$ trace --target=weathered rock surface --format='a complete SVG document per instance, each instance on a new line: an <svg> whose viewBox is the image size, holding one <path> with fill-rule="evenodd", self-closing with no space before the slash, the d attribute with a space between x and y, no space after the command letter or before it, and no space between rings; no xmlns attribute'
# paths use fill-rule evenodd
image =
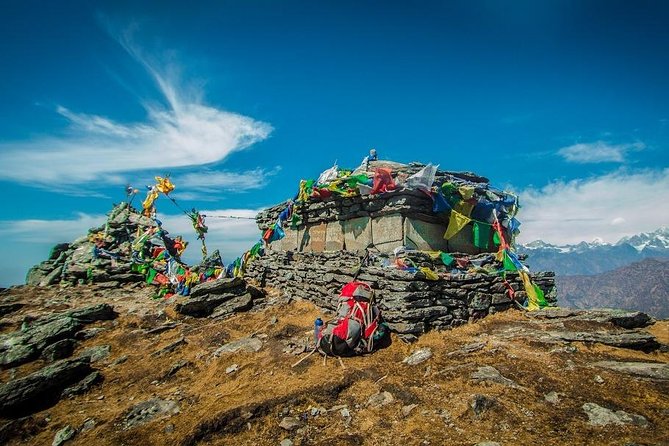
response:
<svg viewBox="0 0 669 446"><path fill-rule="evenodd" d="M20 309L25 305L21 303L2 303L4 304L0 304L0 316L4 316Z"/></svg>
<svg viewBox="0 0 669 446"><path fill-rule="evenodd" d="M71 356L75 348L76 344L76 340L68 338L66 338L49 345L43 349L41 356L48 361L53 361L65 358Z"/></svg>
<svg viewBox="0 0 669 446"><path fill-rule="evenodd" d="M77 431L69 425L68 425L63 428L59 430L56 434L52 443L52 446L60 446L71 439L76 435Z"/></svg>
<svg viewBox="0 0 669 446"><path fill-rule="evenodd" d="M607 361L601 361L593 363L594 366L638 376L664 380L669 380L669 364L664 363L642 362L629 362Z"/></svg>
<svg viewBox="0 0 669 446"><path fill-rule="evenodd" d="M491 366L481 366L475 371L471 375L471 379L477 382L493 382L514 388L520 388L514 381L509 379L505 377L495 368Z"/></svg>
<svg viewBox="0 0 669 446"><path fill-rule="evenodd" d="M228 290L244 287L244 281L240 278L236 277L234 278L223 278L212 281L202 283L197 285L192 288L190 295L191 298L196 298L210 294L215 295L224 294L228 294Z"/></svg>
<svg viewBox="0 0 669 446"><path fill-rule="evenodd" d="M284 417L279 424L279 427L283 429L288 431L292 431L297 429L303 426L304 424L299 418L293 417Z"/></svg>
<svg viewBox="0 0 669 446"><path fill-rule="evenodd" d="M220 347L214 352L214 356L219 356L225 353L233 353L239 351L254 352L258 352L262 347L262 342L260 339L253 337L247 337L226 344Z"/></svg>
<svg viewBox="0 0 669 446"><path fill-rule="evenodd" d="M174 401L156 398L137 404L130 409L124 419L123 425L124 429L131 429L140 425L144 424L157 418L162 418L171 416L180 412L180 406Z"/></svg>
<svg viewBox="0 0 669 446"><path fill-rule="evenodd" d="M660 345L653 335L643 332L624 332L610 333L588 332L558 331L548 332L548 335L556 339L571 342L599 343L616 347L645 351L651 351L657 349Z"/></svg>
<svg viewBox="0 0 669 446"><path fill-rule="evenodd" d="M431 358L433 354L431 349L426 347L427 348L422 348L417 350L413 352L408 356L404 358L402 362L408 365L416 365L426 361Z"/></svg>
<svg viewBox="0 0 669 446"><path fill-rule="evenodd" d="M107 358L111 352L111 345L100 345L96 346L90 347L81 351L80 357L88 357L91 363L97 362Z"/></svg>
<svg viewBox="0 0 669 446"><path fill-rule="evenodd" d="M480 417L483 413L487 411L493 407L497 404L497 400L495 398L479 394L475 394L472 398L470 402L470 406L473 412L476 417Z"/></svg>
<svg viewBox="0 0 669 446"><path fill-rule="evenodd" d="M367 406L372 407L379 407L384 406L391 403L395 400L392 394L388 391L384 391L373 395L367 400Z"/></svg>
<svg viewBox="0 0 669 446"><path fill-rule="evenodd" d="M224 278L205 282L194 287L189 297L181 299L176 305L176 309L179 313L190 316L199 317L210 316L216 318L224 317L236 312L247 311L253 307L255 299L262 299L264 293L257 288L249 285L241 278Z"/></svg>
<svg viewBox="0 0 669 446"><path fill-rule="evenodd" d="M588 417L589 419L589 424L596 426L619 425L631 424L641 426L649 424L646 418L640 415L628 413L622 410L615 411L601 406L595 403L585 403L582 408Z"/></svg>
<svg viewBox="0 0 669 446"><path fill-rule="evenodd" d="M527 313L528 317L536 319L556 320L567 319L589 321L604 323L610 323L620 328L630 329L647 327L653 323L653 319L648 314L638 311L634 311L614 309L599 309L583 310L564 308L551 308Z"/></svg>
<svg viewBox="0 0 669 446"><path fill-rule="evenodd" d="M0 336L0 367L13 367L35 359L49 346L63 340L73 338L78 331L86 324L100 320L109 320L116 316L111 305L101 304L44 317L25 323L21 330L13 332ZM55 355L64 354L66 350L65 343L53 348L58 349Z"/></svg>
<svg viewBox="0 0 669 446"><path fill-rule="evenodd" d="M25 377L10 381L0 386L0 415L7 417L15 417L20 415L34 412L43 407L54 403L60 398L62 390L79 381L92 372L88 358L76 358L56 362L44 368Z"/></svg>
<svg viewBox="0 0 669 446"><path fill-rule="evenodd" d="M96 370L86 376L80 381L71 386L70 386L63 390L62 397L67 397L84 393L88 391L92 386L102 381L103 377L100 372Z"/></svg>

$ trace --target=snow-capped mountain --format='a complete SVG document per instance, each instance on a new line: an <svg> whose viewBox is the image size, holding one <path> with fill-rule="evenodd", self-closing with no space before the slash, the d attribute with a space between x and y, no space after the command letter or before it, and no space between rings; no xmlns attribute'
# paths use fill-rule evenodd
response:
<svg viewBox="0 0 669 446"><path fill-rule="evenodd" d="M571 245L554 245L538 240L517 247L518 252L527 255L527 262L531 269L554 271L559 275L587 275L596 274L612 270L651 257L664 258L669 257L669 227L663 227L655 231L623 238L614 244L605 243L600 239L596 239L591 242L582 242Z"/></svg>
<svg viewBox="0 0 669 446"><path fill-rule="evenodd" d="M669 250L669 227L663 227L653 232L647 233L643 233L628 237L624 237L616 244L628 244L634 247L637 251L641 252L645 250L658 251L665 251Z"/></svg>

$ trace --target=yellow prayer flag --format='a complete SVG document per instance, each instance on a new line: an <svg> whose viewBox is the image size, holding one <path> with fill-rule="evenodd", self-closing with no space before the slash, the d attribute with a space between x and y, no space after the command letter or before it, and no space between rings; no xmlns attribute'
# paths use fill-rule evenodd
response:
<svg viewBox="0 0 669 446"><path fill-rule="evenodd" d="M157 176L155 178L156 182L157 180L156 188L158 191L167 195L168 194L175 189L174 185L169 178L169 177L164 178Z"/></svg>
<svg viewBox="0 0 669 446"><path fill-rule="evenodd" d="M448 240L454 236L468 224L471 220L470 218L453 210L452 210L450 214L449 222L448 227L443 237L444 239Z"/></svg>

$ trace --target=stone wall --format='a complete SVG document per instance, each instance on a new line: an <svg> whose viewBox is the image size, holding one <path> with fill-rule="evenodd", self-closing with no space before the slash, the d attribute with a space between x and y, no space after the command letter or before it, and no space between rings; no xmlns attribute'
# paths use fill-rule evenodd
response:
<svg viewBox="0 0 669 446"><path fill-rule="evenodd" d="M474 273L449 274L437 281L427 280L422 272L410 272L384 266L362 266L356 279L368 283L375 291L376 299L388 323L395 332L407 335L418 335L434 328L447 328L465 323L472 319L505 310L514 305L506 294L502 278L494 274ZM254 260L247 268L245 278L257 281L260 285L277 288L292 296L310 301L325 309L336 309L337 297L343 285L353 280L361 261L355 253L345 251L316 253L276 251ZM556 303L554 274L549 272L532 274L533 281L545 292L547 300ZM417 265L428 266L438 272L445 273L448 269L443 265L432 263L427 256L417 253L413 260ZM508 273L507 279L521 301L526 297L519 275Z"/></svg>
<svg viewBox="0 0 669 446"><path fill-rule="evenodd" d="M270 244L269 250L316 252L345 250L350 251L360 251L372 245L381 252L389 253L401 246L419 250L441 250L447 252L461 252L471 254L495 251L491 236L489 243L489 250L483 250L474 246L472 240L472 223L468 224L458 234L448 241L443 239L448 223L448 217L438 216L432 213L432 199L426 194L417 190L400 190L377 195L358 196L347 198L333 197L325 201L314 201L295 205L294 210L301 218L301 223L297 229L285 228L286 238ZM268 209L258 214L257 222L260 229L264 230L276 221L280 212L285 208L286 203Z"/></svg>

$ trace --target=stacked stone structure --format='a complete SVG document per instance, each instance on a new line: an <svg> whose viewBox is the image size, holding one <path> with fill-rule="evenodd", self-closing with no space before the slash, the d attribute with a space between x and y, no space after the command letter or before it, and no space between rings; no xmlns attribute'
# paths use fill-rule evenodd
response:
<svg viewBox="0 0 669 446"><path fill-rule="evenodd" d="M311 200L295 204L293 210L300 216L300 225L296 228L284 227L285 237L268 244L265 256L255 259L247 266L245 276L263 285L277 288L292 296L309 300L326 309L336 309L338 295L343 285L355 279L369 283L375 291L376 300L391 328L398 333L411 336L421 334L433 328L449 328L486 315L508 309L516 305L510 297L509 288L513 289L516 301L523 302L527 296L522 280L517 273L509 272L502 275L494 254L498 250L491 237L486 250L476 247L472 240L472 222L465 226L455 237L445 241L444 234L448 225L448 216L433 213L433 199L425 191L401 187L396 190L380 194L347 197L333 196L325 200ZM487 179L474 174L438 171L433 184L441 184L446 181L456 184L466 184L482 193L491 189ZM531 274L532 280L544 293L549 304L556 304L555 276L551 271ZM370 169L377 167L391 167L395 175L408 177L425 166L417 163L406 165L384 161L370 162ZM285 202L258 213L256 220L261 231L270 227L286 207ZM434 259L425 252L444 251L458 260L463 267L447 266L438 258ZM406 250L399 258L415 266L409 270L394 268L397 249ZM438 279L428 277L419 267L424 267L437 274Z"/></svg>
<svg viewBox="0 0 669 446"><path fill-rule="evenodd" d="M131 271L131 245L138 231L143 232L148 228L156 226L152 220L144 216L131 206L124 202L113 207L104 225L90 229L87 235L79 238L71 243L63 243L55 245L52 249L48 259L31 268L27 274L25 282L29 285L46 286L63 282L71 283L96 282L111 282L122 283L143 281L145 277ZM109 255L94 256L95 243L93 239L97 234Z"/></svg>
<svg viewBox="0 0 669 446"><path fill-rule="evenodd" d="M453 327L490 314L506 310L514 306L501 276L482 272L445 274L449 271L445 266L418 252L409 255L417 265L425 266L442 275L439 280L429 280L422 271L411 272L377 265L383 262L384 257L380 256L372 260L370 265L360 265L364 258L350 251L312 252L272 251L250 263L245 277L256 281L262 286L278 288L290 296L311 301L323 308L333 310L337 308L339 293L343 285L355 279L368 283L375 291L375 298L392 330L400 334L419 335L433 328L440 329ZM533 280L544 292L548 301L556 304L554 275L551 271L532 274ZM507 273L506 279L515 292L516 299L522 301L527 297L518 274ZM485 259L488 255L473 257L474 261Z"/></svg>
<svg viewBox="0 0 669 446"><path fill-rule="evenodd" d="M448 218L433 214L433 200L428 194L417 189L400 188L395 191L372 195L360 195L344 198L334 195L325 201L311 201L295 204L295 210L300 216L301 222L298 229L285 228L286 237L268 245L269 250L309 252L340 251L354 251L363 250L372 244L380 252L392 252L395 248L403 246L418 250L436 250L474 254L486 252L473 245L471 238L472 222L449 241L442 238L448 224ZM434 182L439 185L445 181L465 182L483 191L489 188L488 179L468 172L454 172L438 171ZM386 161L370 162L369 170L378 167L391 167L393 172L406 177L418 172L424 165L418 163L404 164ZM260 212L256 220L261 231L265 230L276 220L287 204L282 203ZM494 246L490 238L490 252Z"/></svg>

